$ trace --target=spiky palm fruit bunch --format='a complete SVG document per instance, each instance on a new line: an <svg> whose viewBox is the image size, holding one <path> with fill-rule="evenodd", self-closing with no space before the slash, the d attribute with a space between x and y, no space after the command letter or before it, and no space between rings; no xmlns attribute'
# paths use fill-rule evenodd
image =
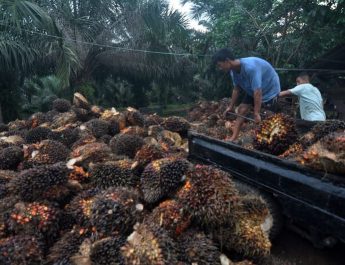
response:
<svg viewBox="0 0 345 265"><path fill-rule="evenodd" d="M297 139L297 132L295 126L294 120L290 117L284 114L280 113L279 114L275 114L266 119L262 121L259 128L256 133L254 141L254 145L255 149L271 154L275 155L279 155L288 149L288 147L294 143Z"/></svg>
<svg viewBox="0 0 345 265"><path fill-rule="evenodd" d="M138 183L139 179L134 173L130 166L125 165L124 161L110 161L112 162L98 163L91 166L89 172L91 181L95 187L105 189L111 187L121 187L119 186L128 187L133 187Z"/></svg>
<svg viewBox="0 0 345 265"><path fill-rule="evenodd" d="M122 248L122 256L124 257L126 265L164 265L177 264L177 248L174 242L168 235L166 231L162 228L156 225L152 224L151 225L145 224L137 224L134 229L136 230L128 237L127 242Z"/></svg>
<svg viewBox="0 0 345 265"><path fill-rule="evenodd" d="M144 127L145 123L145 119L143 115L137 110L133 108L129 107L126 111L125 113L127 121L129 125L134 126Z"/></svg>
<svg viewBox="0 0 345 265"><path fill-rule="evenodd" d="M8 190L7 184L8 184L10 180L16 177L17 177L18 173L14 171L6 170L0 170L0 199L4 198L9 193Z"/></svg>
<svg viewBox="0 0 345 265"><path fill-rule="evenodd" d="M145 144L138 150L134 158L135 162L136 160L138 164L137 166L141 169L143 170L146 165L155 160L161 159L161 158L165 157L165 153L164 151L159 145L155 144Z"/></svg>
<svg viewBox="0 0 345 265"><path fill-rule="evenodd" d="M25 129L27 129L27 121L25 120L20 120L16 119L18 120L12 121L7 124L8 126L9 131L19 131Z"/></svg>
<svg viewBox="0 0 345 265"><path fill-rule="evenodd" d="M211 239L206 236L203 232L191 229L182 234L177 240L178 246L179 260L187 263L188 264L192 264L205 265L212 264L216 265L216 264L220 265L220 258L221 254L219 250Z"/></svg>
<svg viewBox="0 0 345 265"><path fill-rule="evenodd" d="M95 197L91 207L91 213L90 218L92 226L94 226L98 234L108 236L120 233L123 234L130 232L134 224L142 218L144 207L139 198L139 194L133 189L120 187L116 188L111 188L101 193Z"/></svg>
<svg viewBox="0 0 345 265"><path fill-rule="evenodd" d="M179 203L184 206L187 211L191 213L194 218L200 223L210 226L216 226L233 221L234 210L235 210L239 202L238 192L231 178L230 174L211 166L196 165L194 169L187 173L187 180L184 186L179 191L177 195Z"/></svg>
<svg viewBox="0 0 345 265"><path fill-rule="evenodd" d="M80 193L75 197L73 199L65 208L65 212L69 217L73 219L74 223L82 227L90 227L91 208L95 199L94 197L101 192L97 189L89 189L91 190L87 190Z"/></svg>
<svg viewBox="0 0 345 265"><path fill-rule="evenodd" d="M99 138L100 141L106 144L109 144L112 138L112 136L108 134L106 135L104 135Z"/></svg>
<svg viewBox="0 0 345 265"><path fill-rule="evenodd" d="M76 165L79 166L83 166L84 168L88 168L90 162L97 163L97 162L101 162L105 160L111 156L111 149L105 143L101 143L95 142L96 143L91 143L83 145L74 149L71 153L71 157L72 157L68 162L68 167Z"/></svg>
<svg viewBox="0 0 345 265"><path fill-rule="evenodd" d="M114 108L110 110L105 110L102 114L100 118L101 119L107 121L111 123L117 124L118 129L119 131L122 130L127 127L128 124L127 123L126 115L117 111Z"/></svg>
<svg viewBox="0 0 345 265"><path fill-rule="evenodd" d="M76 181L80 183L82 183L88 181L90 179L90 175L83 167L73 166L73 167L70 172L68 176L68 179L72 181Z"/></svg>
<svg viewBox="0 0 345 265"><path fill-rule="evenodd" d="M68 100L64 99L57 99L53 101L53 109L61 113L66 112L68 112L71 108L71 104Z"/></svg>
<svg viewBox="0 0 345 265"><path fill-rule="evenodd" d="M92 119L92 115L90 110L82 109L84 108L79 108L72 106L72 110L75 115L75 116L78 121L85 122L90 121L88 120Z"/></svg>
<svg viewBox="0 0 345 265"><path fill-rule="evenodd" d="M240 214L245 213L248 218L257 225L259 225L263 223L265 219L269 214L269 209L267 203L259 196L252 194L247 194L247 195L240 197L240 203L238 204L238 208L237 210Z"/></svg>
<svg viewBox="0 0 345 265"><path fill-rule="evenodd" d="M5 265L38 265L42 264L43 258L43 254L39 243L37 239L32 236L24 235L22 236L14 236L6 238L0 240L0 264Z"/></svg>
<svg viewBox="0 0 345 265"><path fill-rule="evenodd" d="M9 184L9 189L15 194L19 195L22 200L27 201L33 201L40 198L45 190L52 187L56 185L61 185L67 183L68 179L68 170L64 163L56 163L58 164L50 165L38 166L34 168L26 170L21 171L19 175L11 180Z"/></svg>
<svg viewBox="0 0 345 265"><path fill-rule="evenodd" d="M25 142L25 140L19 135L11 135L13 136L9 136L1 137L0 143L1 147L0 148L4 148L12 146L16 146L21 147Z"/></svg>
<svg viewBox="0 0 345 265"><path fill-rule="evenodd" d="M345 121L339 120L328 120L323 122L319 122L312 128L310 132L306 133L302 138L302 144L305 145L309 146L315 143L322 138L331 133L345 130Z"/></svg>
<svg viewBox="0 0 345 265"><path fill-rule="evenodd" d="M342 175L345 174L345 129L344 131L332 133L326 136L310 147L304 152L298 160L303 164L314 169L324 171L330 173L338 174Z"/></svg>
<svg viewBox="0 0 345 265"><path fill-rule="evenodd" d="M73 151L78 148L87 144L94 143L98 140L92 135L88 134L85 135L81 135L79 139L73 143L72 147L71 148L72 152Z"/></svg>
<svg viewBox="0 0 345 265"><path fill-rule="evenodd" d="M49 111L45 113L44 113L46 121L48 122L52 122L55 116L59 114L60 113L54 110L51 110Z"/></svg>
<svg viewBox="0 0 345 265"><path fill-rule="evenodd" d="M89 229L80 227L75 225L72 230L64 234L49 250L48 257L47 255L46 262L48 264L69 264L70 259L74 254L78 252L79 248L83 241L90 236L91 232Z"/></svg>
<svg viewBox="0 0 345 265"><path fill-rule="evenodd" d="M58 209L46 203L32 202L34 203L23 203L21 202L16 204L14 208L11 212L10 217L8 223L9 230L17 234L28 235L34 235L45 240L45 242L49 244L53 242L58 235L59 231L59 221L61 213Z"/></svg>
<svg viewBox="0 0 345 265"><path fill-rule="evenodd" d="M25 138L26 143L28 143L30 144L39 142L48 138L48 136L51 131L49 128L41 127L37 127L28 131Z"/></svg>
<svg viewBox="0 0 345 265"><path fill-rule="evenodd" d="M90 259L93 265L123 265L124 261L121 252L121 247L126 243L126 238L120 235L116 235L111 237L107 237L97 241L92 244L90 254Z"/></svg>
<svg viewBox="0 0 345 265"><path fill-rule="evenodd" d="M11 146L0 150L0 170L13 170L17 169L18 166L21 161L23 161L24 155L23 150L20 148L15 146Z"/></svg>
<svg viewBox="0 0 345 265"><path fill-rule="evenodd" d="M145 201L149 203L155 203L165 197L170 195L176 191L180 185L184 182L186 173L190 169L191 165L187 160L183 159L167 158L156 160L147 165L142 173L140 182L143 195Z"/></svg>
<svg viewBox="0 0 345 265"><path fill-rule="evenodd" d="M71 112L60 113L54 116L53 120L51 123L50 128L55 129L56 129L67 126L70 124L74 124L78 122L78 120L76 115L74 112L70 111Z"/></svg>
<svg viewBox="0 0 345 265"><path fill-rule="evenodd" d="M54 130L52 130L48 135L48 139L60 142L65 145L65 146L70 147L74 144L73 143L77 141L79 137L79 130L75 128L69 127L66 128L64 127Z"/></svg>
<svg viewBox="0 0 345 265"><path fill-rule="evenodd" d="M28 127L33 128L38 127L38 126L43 124L48 121L45 114L41 112L37 112L37 113L32 114L29 118L27 122L28 122Z"/></svg>
<svg viewBox="0 0 345 265"><path fill-rule="evenodd" d="M152 114L145 117L145 127L148 127L154 125L160 125L164 120L163 118L156 114Z"/></svg>
<svg viewBox="0 0 345 265"><path fill-rule="evenodd" d="M106 121L99 119L92 119L85 123L86 128L97 138L99 138L104 135L108 134L110 124Z"/></svg>
<svg viewBox="0 0 345 265"><path fill-rule="evenodd" d="M214 113L210 115L207 119L205 123L206 126L208 127L212 127L216 126L218 121L220 118L220 116L218 114Z"/></svg>
<svg viewBox="0 0 345 265"><path fill-rule="evenodd" d="M159 132L156 137L159 142L168 146L169 147L179 147L181 146L183 142L181 137L179 133L171 132L173 131L164 130L160 132Z"/></svg>
<svg viewBox="0 0 345 265"><path fill-rule="evenodd" d="M152 213L145 218L144 223L154 223L159 226L165 229L172 238L176 238L182 234L189 227L191 223L191 218L190 214L185 211L182 206L177 201L173 200L167 200L163 202L152 211Z"/></svg>
<svg viewBox="0 0 345 265"><path fill-rule="evenodd" d="M303 153L304 149L303 145L299 142L297 142L293 144L289 146L289 147L285 152L280 155L279 156L279 157L288 159L292 159L295 158Z"/></svg>
<svg viewBox="0 0 345 265"><path fill-rule="evenodd" d="M147 130L143 127L135 126L131 126L126 128L122 130L121 129L121 134L125 134L136 135L143 137L146 137L147 135Z"/></svg>
<svg viewBox="0 0 345 265"><path fill-rule="evenodd" d="M186 135L187 132L190 127L190 125L188 121L181 117L174 116L166 118L162 124L162 125L165 129L170 131L179 133L183 135Z"/></svg>
<svg viewBox="0 0 345 265"><path fill-rule="evenodd" d="M113 152L118 155L124 155L129 157L130 158L134 158L135 155L137 151L141 148L144 143L144 141L142 137L136 135L132 135L124 134L113 137L109 144Z"/></svg>
<svg viewBox="0 0 345 265"><path fill-rule="evenodd" d="M254 224L248 217L238 218L235 225L231 227L227 226L219 228L217 232L214 232L214 240L224 249L228 251L234 251L241 254L250 259L255 259L262 258L269 255L271 247L271 243L266 233L262 229L259 225Z"/></svg>
<svg viewBox="0 0 345 265"><path fill-rule="evenodd" d="M73 101L73 105L79 108L87 109L91 109L89 108L91 107L88 101L81 93L77 92L75 94L74 92Z"/></svg>
<svg viewBox="0 0 345 265"><path fill-rule="evenodd" d="M66 160L70 152L70 151L66 146L59 142L51 140L42 140L39 144L35 144L30 146L26 149L25 156L26 162L34 166L39 165L53 164L64 161Z"/></svg>

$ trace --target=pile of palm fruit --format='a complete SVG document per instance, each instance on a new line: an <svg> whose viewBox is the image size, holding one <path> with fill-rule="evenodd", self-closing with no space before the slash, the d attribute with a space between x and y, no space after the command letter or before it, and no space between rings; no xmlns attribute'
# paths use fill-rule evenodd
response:
<svg viewBox="0 0 345 265"><path fill-rule="evenodd" d="M72 103L64 99L58 99L53 102L52 109L46 113L36 113L26 120L17 120L0 126L0 265L70 265L139 264L144 265L223 264L288 264L269 257L271 245L268 233L262 225L270 213L264 200L256 195L239 193L229 174L211 166L194 164L187 160L185 134L192 124L182 117L163 118L157 115L144 115L135 109L129 108L121 112L90 105L83 95L76 93Z"/></svg>
<svg viewBox="0 0 345 265"><path fill-rule="evenodd" d="M340 120L328 120L317 124L308 132L303 134L298 132L294 119L285 114L281 113L275 114L271 113L265 117L259 125L246 121L240 133L238 144L241 144L244 148L253 149L294 161L301 164L316 170L341 175L345 175L345 122ZM199 133L225 141L230 137L232 132L233 120L227 120L223 115L229 101L225 99L218 102L209 102L203 101L193 106L188 114L188 120L192 122L192 128Z"/></svg>

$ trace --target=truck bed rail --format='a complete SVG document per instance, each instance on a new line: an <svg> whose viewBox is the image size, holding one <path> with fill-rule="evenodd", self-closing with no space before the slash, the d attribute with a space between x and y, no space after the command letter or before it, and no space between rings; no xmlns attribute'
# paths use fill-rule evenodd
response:
<svg viewBox="0 0 345 265"><path fill-rule="evenodd" d="M253 150L248 150L235 144L218 140L190 131L188 136L189 138L189 155L191 159L213 164L231 173L236 178L271 194L276 197L281 206L285 215L299 222L306 223L315 229L319 229L325 235L334 236L345 243L345 177L312 171L305 167L300 165L268 154Z"/></svg>

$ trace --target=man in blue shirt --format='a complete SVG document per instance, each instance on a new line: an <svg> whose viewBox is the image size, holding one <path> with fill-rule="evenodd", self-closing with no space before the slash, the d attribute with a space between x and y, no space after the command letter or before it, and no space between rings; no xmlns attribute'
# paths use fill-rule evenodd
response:
<svg viewBox="0 0 345 265"><path fill-rule="evenodd" d="M280 83L278 75L271 65L271 64L264 60L256 57L252 57L236 59L229 48L225 48L218 51L213 57L213 61L222 71L227 72L231 75L233 81L234 87L229 107L228 107L225 112L233 111L241 89L245 91L246 95L239 106L238 115L245 116L253 106L254 112L254 119L256 123L261 122L260 110L262 105L264 105L269 108L276 104L280 91ZM234 124L232 137L228 140L233 141L237 139L242 125L245 119L239 116Z"/></svg>

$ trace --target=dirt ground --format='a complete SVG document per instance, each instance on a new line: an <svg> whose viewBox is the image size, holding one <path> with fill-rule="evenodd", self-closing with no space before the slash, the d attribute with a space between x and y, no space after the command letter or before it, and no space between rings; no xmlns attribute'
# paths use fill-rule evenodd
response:
<svg viewBox="0 0 345 265"><path fill-rule="evenodd" d="M293 262L297 265L345 265L345 244L339 244L334 247L330 249L318 249L314 248L312 244L308 241L297 234L291 231L284 229L281 233L275 240L273 243L272 251L271 253L276 256L291 262Z"/></svg>

